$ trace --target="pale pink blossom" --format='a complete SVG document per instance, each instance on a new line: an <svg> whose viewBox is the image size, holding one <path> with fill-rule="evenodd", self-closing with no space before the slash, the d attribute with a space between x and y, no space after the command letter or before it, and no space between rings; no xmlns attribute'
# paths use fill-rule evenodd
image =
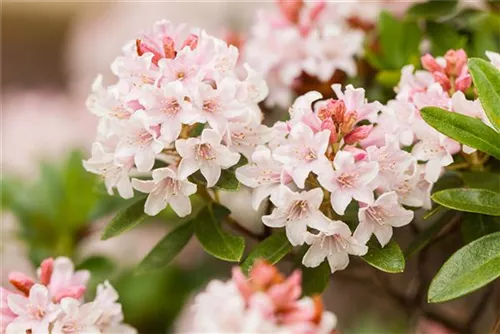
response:
<svg viewBox="0 0 500 334"><path fill-rule="evenodd" d="M8 305L8 296L14 294L14 293L2 287L0 287L0 333L5 333L7 326L18 316L13 312L12 312Z"/></svg>
<svg viewBox="0 0 500 334"><path fill-rule="evenodd" d="M185 179L199 169L207 181L207 186L211 187L215 185L219 179L221 174L221 169L226 169L236 164L240 158L239 154L231 151L225 146L221 144L221 137L216 131L209 129L204 129L200 139L196 138L182 139L177 140L175 144L176 148L182 159L179 165L178 173L180 178Z"/></svg>
<svg viewBox="0 0 500 334"><path fill-rule="evenodd" d="M284 185L277 196L271 198L271 200L276 207L270 215L262 217L263 223L268 226L275 228L285 227L287 236L291 244L295 246L302 245L305 237L308 226L317 229L324 228L330 221L319 209L323 199L323 193L320 188L316 188L309 191L294 192Z"/></svg>
<svg viewBox="0 0 500 334"><path fill-rule="evenodd" d="M290 183L292 180L284 165L273 159L271 152L266 146L258 146L252 156L250 164L240 167L236 171L236 177L241 183L253 189L252 200L252 206L256 211L263 200L269 196L276 196L281 186Z"/></svg>
<svg viewBox="0 0 500 334"><path fill-rule="evenodd" d="M290 173L294 181L299 188L304 188L306 179L311 171L317 173L321 170L326 168L331 165L325 155L327 147L329 143L330 131L326 130L314 134L312 130L307 126L302 124L298 124L292 127L287 143L280 146L273 151L273 158L291 168Z"/></svg>
<svg viewBox="0 0 500 334"><path fill-rule="evenodd" d="M433 184L425 178L426 172L425 174L426 165L416 165L416 164L406 171L403 176L392 188L399 196L399 202L404 205L412 207L422 207L425 209L431 209L432 206L430 197Z"/></svg>
<svg viewBox="0 0 500 334"><path fill-rule="evenodd" d="M229 122L226 133L223 139L230 150L235 152L240 153L248 159L250 159L257 146L267 144L272 138L272 130L264 124L247 122L249 123Z"/></svg>
<svg viewBox="0 0 500 334"><path fill-rule="evenodd" d="M49 329L50 323L56 319L62 310L50 300L49 291L45 286L36 283L31 289L29 293L29 297L17 294L10 294L7 298L7 302L10 310L18 316L6 327L6 334L16 334L23 333L29 330L33 333L49 333Z"/></svg>
<svg viewBox="0 0 500 334"><path fill-rule="evenodd" d="M63 298L60 303L61 310L64 315L59 318L55 323L51 333L56 334L65 334L69 333L82 334L97 334L101 333L99 329L95 324L97 320L101 315L101 311L96 304L92 302L81 305L81 304L78 300L71 298Z"/></svg>
<svg viewBox="0 0 500 334"><path fill-rule="evenodd" d="M340 84L333 84L332 88L336 95L338 99L343 101L346 107L346 112L356 112L357 121L366 120L370 121L371 123L375 123L377 119L378 112L382 109L382 104L377 101L368 103L365 97L365 90L362 88L355 88L351 85L346 86L343 93Z"/></svg>
<svg viewBox="0 0 500 334"><path fill-rule="evenodd" d="M415 93L426 91L429 86L435 83L434 79L431 73L427 71L419 70L415 71L414 65L407 65L402 68L401 73L401 77L397 87L394 89L397 93L396 99L402 101L409 102L413 101Z"/></svg>
<svg viewBox="0 0 500 334"><path fill-rule="evenodd" d="M103 334L109 333L110 334L116 333L127 334L133 334L138 332L135 329L126 324L123 323L124 316L123 318L122 306L117 302L119 297L118 294L111 284L106 280L105 282L97 286L97 293L94 302L95 307L101 311L100 315L95 324Z"/></svg>
<svg viewBox="0 0 500 334"><path fill-rule="evenodd" d="M78 299L82 296L85 291L87 283L90 278L90 272L86 270L81 270L75 271L74 266L70 259L65 257L59 257L54 260L52 273L49 284L47 286L51 296L58 301L65 297L71 297Z"/></svg>
<svg viewBox="0 0 500 334"><path fill-rule="evenodd" d="M398 202L398 196L396 192L388 192L383 194L372 203L366 203L362 204L358 213L359 224L354 233L354 237L362 243L366 243L370 238L373 233L383 248L390 240L393 233L393 227L400 227L409 224L413 219L413 211L404 209Z"/></svg>
<svg viewBox="0 0 500 334"><path fill-rule="evenodd" d="M335 169L329 168L319 171L318 176L318 180L323 187L331 193L331 203L333 208L338 214L343 215L347 207L353 199L363 202L368 203L373 200L373 192L377 186L375 179L379 171L378 163L374 161L366 162L364 161L356 162L353 154L343 151L339 151L336 155L333 162Z"/></svg>
<svg viewBox="0 0 500 334"><path fill-rule="evenodd" d="M142 180L136 179L132 180L133 187L141 192L149 194L145 204L145 213L152 216L156 215L170 205L179 217L184 217L190 214L192 209L189 196L196 192L197 186L186 179L180 179L176 170L167 167L153 170L152 175L153 180Z"/></svg>
<svg viewBox="0 0 500 334"><path fill-rule="evenodd" d="M365 255L369 248L351 236L350 228L344 223L340 221L332 221L326 228L320 229L318 234L306 233L305 240L308 245L311 245L303 258L302 263L308 267L318 267L326 258L329 264L332 274L336 271L345 269L349 262L349 254L359 256Z"/></svg>
<svg viewBox="0 0 500 334"><path fill-rule="evenodd" d="M494 66L500 69L500 54L495 52L490 51L486 51L486 55L492 64Z"/></svg>

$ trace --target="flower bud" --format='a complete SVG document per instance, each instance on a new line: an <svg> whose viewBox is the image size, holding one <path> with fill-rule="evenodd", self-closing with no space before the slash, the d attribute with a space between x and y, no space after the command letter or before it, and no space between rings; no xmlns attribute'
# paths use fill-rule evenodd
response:
<svg viewBox="0 0 500 334"><path fill-rule="evenodd" d="M448 50L444 57L446 61L446 73L449 75L458 76L462 71L467 62L467 53L462 49L457 50Z"/></svg>
<svg viewBox="0 0 500 334"><path fill-rule="evenodd" d="M347 109L343 100L332 100L332 101L328 103L331 103L332 112L333 116L333 119L337 125L343 122L346 110Z"/></svg>
<svg viewBox="0 0 500 334"><path fill-rule="evenodd" d="M337 133L335 125L332 119L330 118L328 118L323 121L321 125L321 130L330 130L330 135L329 140L330 144L335 143L337 140Z"/></svg>
<svg viewBox="0 0 500 334"><path fill-rule="evenodd" d="M471 85L472 84L472 80L470 74L466 74L457 78L457 79L455 82L455 87L457 91L461 91L463 92L467 90Z"/></svg>
<svg viewBox="0 0 500 334"><path fill-rule="evenodd" d="M67 297L79 300L84 294L86 290L86 287L82 285L78 286L72 286L64 289L60 291L52 298L55 303L59 303L62 299Z"/></svg>
<svg viewBox="0 0 500 334"><path fill-rule="evenodd" d="M17 289L23 293L27 296L29 295L29 292L31 288L35 283L35 281L30 277L20 272L11 272L8 276L9 282Z"/></svg>
<svg viewBox="0 0 500 334"><path fill-rule="evenodd" d="M357 113L354 111L350 111L346 113L345 112L341 125L341 129L342 133L346 134L351 132L357 120Z"/></svg>
<svg viewBox="0 0 500 334"><path fill-rule="evenodd" d="M174 41L171 37L167 36L164 36L163 39L163 47L165 55L165 58L170 59L174 59L176 56L175 46Z"/></svg>
<svg viewBox="0 0 500 334"><path fill-rule="evenodd" d="M434 80L440 84L445 91L447 91L451 88L451 84L449 78L444 73L440 72L433 72L432 75L433 73Z"/></svg>
<svg viewBox="0 0 500 334"><path fill-rule="evenodd" d="M344 137L345 143L349 145L354 144L359 141L366 138L369 134L371 131L373 127L373 125L363 125L365 126L360 126L356 128L349 133Z"/></svg>
<svg viewBox="0 0 500 334"><path fill-rule="evenodd" d="M333 99L329 99L326 104L321 106L317 112L317 116L322 120L326 120L327 118L331 118L333 115L334 110L334 106L333 105L334 101Z"/></svg>
<svg viewBox="0 0 500 334"><path fill-rule="evenodd" d="M442 72L443 68L441 67L433 56L429 54L427 54L423 56L422 55L421 60L422 66L428 71L432 73L435 72Z"/></svg>
<svg viewBox="0 0 500 334"><path fill-rule="evenodd" d="M136 40L136 45L137 53L140 57L141 56L146 53L152 53L153 55L152 62L157 65L159 60L163 58L161 54L143 42L139 39Z"/></svg>
<svg viewBox="0 0 500 334"><path fill-rule="evenodd" d="M40 277L39 279L41 284L45 285L49 285L53 270L53 262L54 262L52 258L48 258L48 259L43 260L40 266Z"/></svg>
<svg viewBox="0 0 500 334"><path fill-rule="evenodd" d="M303 5L303 1L301 0L278 0L278 6L280 9L283 15L287 18L289 22L293 23L297 23L299 19L300 15L300 9L301 9Z"/></svg>
<svg viewBox="0 0 500 334"><path fill-rule="evenodd" d="M195 34L190 34L186 39L183 44L181 49L182 49L187 46L189 46L191 50L194 50L196 48L198 41L198 36Z"/></svg>
<svg viewBox="0 0 500 334"><path fill-rule="evenodd" d="M367 156L367 152L365 150L358 148L354 146L345 146L342 151L346 151L351 153L354 155L355 161L360 161L364 160Z"/></svg>

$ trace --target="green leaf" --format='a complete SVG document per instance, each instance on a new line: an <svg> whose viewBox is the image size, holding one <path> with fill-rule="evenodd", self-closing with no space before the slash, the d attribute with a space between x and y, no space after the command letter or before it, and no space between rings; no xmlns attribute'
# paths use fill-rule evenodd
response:
<svg viewBox="0 0 500 334"><path fill-rule="evenodd" d="M405 265L405 261L404 256L399 246L396 242L391 240L383 249L376 239L372 237L367 244L369 248L368 253L362 257L363 260L379 270L390 273L399 273L404 271Z"/></svg>
<svg viewBox="0 0 500 334"><path fill-rule="evenodd" d="M143 273L148 271L162 268L169 264L174 258L184 247L188 242L194 233L194 221L188 221L169 232L148 254L142 261L136 270L139 273Z"/></svg>
<svg viewBox="0 0 500 334"><path fill-rule="evenodd" d="M378 73L377 72L376 78L377 82L384 86L392 89L393 87L397 86L401 76L401 71L399 70L386 70Z"/></svg>
<svg viewBox="0 0 500 334"><path fill-rule="evenodd" d="M101 236L101 240L106 240L122 233L131 229L141 223L145 220L147 216L144 212L144 206L147 198L140 198L127 207L118 212L114 218L111 221L105 228Z"/></svg>
<svg viewBox="0 0 500 334"><path fill-rule="evenodd" d="M457 251L446 261L432 281L429 288L428 295L428 301L432 303L443 302L457 298L479 289L500 276L500 232L487 235L468 244Z"/></svg>
<svg viewBox="0 0 500 334"><path fill-rule="evenodd" d="M240 261L244 251L245 246L245 242L243 237L233 235L223 230L221 225L224 218L230 214L229 210L223 206L214 203L207 206L199 212L195 219L195 232L198 239L205 251L217 258L222 260L236 262Z"/></svg>
<svg viewBox="0 0 500 334"><path fill-rule="evenodd" d="M465 213L461 226L461 230L463 238L466 243L469 243L479 238L492 233L500 231L500 218L492 216L477 214L469 213Z"/></svg>
<svg viewBox="0 0 500 334"><path fill-rule="evenodd" d="M418 235L410 244L404 253L406 259L408 259L415 254L424 248L434 237L438 235L443 228L450 220L450 219L455 213L450 214L446 214L442 215L439 220L435 222Z"/></svg>
<svg viewBox="0 0 500 334"><path fill-rule="evenodd" d="M465 185L471 188L487 189L490 190L500 192L500 173L484 172L478 172L469 171L465 172L461 172L460 175L464 181Z"/></svg>
<svg viewBox="0 0 500 334"><path fill-rule="evenodd" d="M292 248L284 231L280 231L273 234L264 240L259 244L256 247L248 256L242 264L241 267L244 272L247 273L250 271L253 264L257 259L263 259L272 264L274 264L281 260L284 256L288 254Z"/></svg>
<svg viewBox="0 0 500 334"><path fill-rule="evenodd" d="M457 5L457 1L448 0L448 1L435 0L431 0L424 3L419 3L414 5L408 9L407 14L410 17L422 19L435 19L453 14Z"/></svg>
<svg viewBox="0 0 500 334"><path fill-rule="evenodd" d="M323 261L318 267L312 268L306 267L302 267L302 284L303 294L306 295L321 294L326 288L329 282L331 273L330 268L327 261Z"/></svg>
<svg viewBox="0 0 500 334"><path fill-rule="evenodd" d="M111 274L115 270L115 265L112 260L106 257L102 256L92 256L87 258L82 262L76 266L75 270L87 270L91 272L93 276L98 276L101 278L105 277Z"/></svg>
<svg viewBox="0 0 500 334"><path fill-rule="evenodd" d="M238 191L240 184L235 175L235 171L231 169L221 170L221 175L217 183L213 188L214 189L228 191ZM207 185L206 178L205 180L204 176L198 171L190 176L190 180L195 183L206 187Z"/></svg>
<svg viewBox="0 0 500 334"><path fill-rule="evenodd" d="M471 58L468 62L469 67L475 86L478 91L479 98L487 116L490 121L495 128L500 132L500 71L490 63L482 59L476 58ZM497 141L497 147L499 147L499 141Z"/></svg>
<svg viewBox="0 0 500 334"><path fill-rule="evenodd" d="M441 205L455 210L496 216L500 216L500 193L482 189L468 189L461 188L457 189L449 189L437 192L431 196L432 200Z"/></svg>
<svg viewBox="0 0 500 334"><path fill-rule="evenodd" d="M453 50L464 48L467 42L467 37L459 34L456 28L447 24L431 22L430 20L426 25L429 38L430 38L432 54L437 55L444 55L449 49L455 49Z"/></svg>
<svg viewBox="0 0 500 334"><path fill-rule="evenodd" d="M436 107L426 107L421 110L421 114L424 120L430 125L447 136L471 147L478 149L495 157L500 160L500 134L496 132L488 126L484 124L481 120L456 113L447 111Z"/></svg>

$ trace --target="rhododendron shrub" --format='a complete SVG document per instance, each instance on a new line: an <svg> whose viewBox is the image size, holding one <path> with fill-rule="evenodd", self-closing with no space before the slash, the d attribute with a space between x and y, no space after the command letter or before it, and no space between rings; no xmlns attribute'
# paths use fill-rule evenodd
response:
<svg viewBox="0 0 500 334"><path fill-rule="evenodd" d="M95 299L90 302L84 302L84 294L91 274L86 270L75 271L72 261L65 257L59 257L55 259L50 258L43 260L37 271L37 280L20 272L13 272L9 274L9 281L12 287L1 287L1 308L1 316L0 331L7 334L36 333L136 333L135 329L123 323L123 317L121 304L117 302L119 297L115 290L108 281L98 285Z"/></svg>

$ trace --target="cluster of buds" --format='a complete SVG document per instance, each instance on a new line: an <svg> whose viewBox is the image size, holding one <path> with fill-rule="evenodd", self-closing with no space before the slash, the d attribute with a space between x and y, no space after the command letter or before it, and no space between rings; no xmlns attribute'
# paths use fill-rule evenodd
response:
<svg viewBox="0 0 500 334"><path fill-rule="evenodd" d="M251 270L248 278L242 273L240 268L234 268L231 281L223 282L216 280L209 283L205 291L196 296L194 307L193 331L207 331L221 333L278 333L288 332L297 333L328 334L332 332L336 325L336 318L334 314L323 310L323 305L319 296L300 298L302 293L300 271L294 271L287 279L276 268L262 261L257 261Z"/></svg>
<svg viewBox="0 0 500 334"><path fill-rule="evenodd" d="M276 105L286 109L293 100L294 91L302 91L301 87L312 79L317 82L317 86L330 82L346 75L354 76L357 70L355 56L362 48L364 34L362 30L352 28L347 17L343 15L342 8L347 4L337 4L325 1L311 2L296 0L280 0L274 9L266 11L260 10L243 49L243 59L253 66L258 72L264 74L270 89L270 95L266 101L269 106Z"/></svg>
<svg viewBox="0 0 500 334"><path fill-rule="evenodd" d="M456 91L460 91L464 92L472 85L472 79L469 73L467 63L467 55L463 49L458 50L449 50L443 58L435 58L429 54L424 55L421 59L423 68L431 73L435 81L439 83L445 91L451 91L451 94Z"/></svg>
<svg viewBox="0 0 500 334"><path fill-rule="evenodd" d="M431 106L437 107L479 119L489 126L491 125L478 99L469 100L464 93L471 85L471 78L468 72L466 53L462 50L449 50L444 57L435 58L430 55L423 56L421 60L425 70L414 71L413 66L409 65L403 68L400 82L395 89L397 93L396 98L388 102L382 110L377 123L370 135L361 144L366 145L379 145L383 143L388 132L396 136L403 147L411 147L411 155L423 164L419 165L422 170L425 181L432 183L436 182L445 167L453 163L453 156L461 151L469 155L476 150L465 145L461 146L458 142L440 133L425 122L420 115L420 109ZM495 60L495 53L487 52L491 58Z"/></svg>
<svg viewBox="0 0 500 334"><path fill-rule="evenodd" d="M97 293L94 301L84 303L83 298L90 275L87 270L74 271L74 266L68 258L60 257L54 260L50 258L43 261L37 271L38 281L20 272L12 272L9 276L9 281L18 291L12 291L1 287L0 310L1 319L0 326L0 333L12 334L27 333L50 333L54 334L81 333L118 333L131 334L136 333L135 329L123 323L122 307L117 301L119 296L107 280L97 287Z"/></svg>
<svg viewBox="0 0 500 334"><path fill-rule="evenodd" d="M310 92L298 98L290 109L290 121L276 123L273 128L273 138L268 145L257 147L248 164L237 169L235 174L241 183L253 189L253 207L258 208L261 202L269 196L275 207L271 214L262 218L265 225L276 228L285 227L287 236L292 246L299 246L305 243L311 245L302 262L305 266L316 267L327 258L332 272L344 269L348 264L350 255L364 255L367 251L366 243L373 234L384 247L392 237L393 228L408 224L413 218L413 211L404 209L402 205L426 206L430 192L430 186L420 181L421 172L416 159L399 147L397 138L388 135L383 145L364 146L360 144L370 135L371 125L360 125L369 122L376 122L382 105L377 102L367 103L364 90L350 85L343 92L340 85L332 85L338 99L323 100L319 92ZM353 234L347 224L342 221L351 202L351 208L358 211L359 224Z"/></svg>
<svg viewBox="0 0 500 334"><path fill-rule="evenodd" d="M257 104L267 96L267 85L250 67L245 65L246 77L240 80L235 70L239 51L223 41L196 30L187 31L184 25L177 27L167 21L160 21L149 31L124 47L124 55L117 58L111 67L119 82L103 88L100 76L93 85L93 93L87 101L88 108L99 117L98 135L92 150L92 157L83 163L87 170L103 176L109 193L116 187L121 197L128 198L133 197L133 189L149 194L144 211L150 215L156 215L169 204L180 217L191 213L190 195L197 191L197 186L186 179L199 170L206 180L207 187L213 187L220 178L221 170L230 168L239 161L241 154L250 157L255 147L266 142L270 134L269 129L261 124L261 112ZM152 176L152 180L131 179L132 175Z"/></svg>

